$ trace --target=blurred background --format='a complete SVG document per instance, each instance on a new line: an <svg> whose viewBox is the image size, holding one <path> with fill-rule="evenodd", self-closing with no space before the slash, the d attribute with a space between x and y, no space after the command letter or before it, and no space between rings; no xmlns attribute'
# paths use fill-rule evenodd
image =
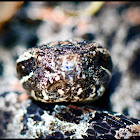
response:
<svg viewBox="0 0 140 140"><path fill-rule="evenodd" d="M114 66L113 67L113 74L112 79L109 85L106 90L105 94L98 100L93 103L93 106L102 108L108 110L113 111L120 112L135 118L140 118L140 2L112 2L114 1L106 2L102 1L98 2L83 2L78 1L72 2L73 1L61 2L51 2L47 1L39 2L16 2L0 2L0 94L7 92L15 91L21 93L25 92L20 85L17 78L16 69L16 61L19 56L26 50L34 46L48 43L52 41L57 41L61 40L74 39L94 41L100 44L108 49L111 55Z"/></svg>

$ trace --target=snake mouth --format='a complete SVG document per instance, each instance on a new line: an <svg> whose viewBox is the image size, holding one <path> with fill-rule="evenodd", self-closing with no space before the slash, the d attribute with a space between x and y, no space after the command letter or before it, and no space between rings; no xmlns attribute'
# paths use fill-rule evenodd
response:
<svg viewBox="0 0 140 140"><path fill-rule="evenodd" d="M45 89L40 91L36 91L32 90L31 93L31 95L34 99L39 100L46 103L64 102L70 102L68 101L73 102L80 101L84 100L89 97L90 94L88 93L92 92L92 90L88 88L87 89L83 89L79 83L77 85L77 88L75 88L76 85L70 85L68 82L68 81L61 80L56 82L55 83L51 84Z"/></svg>
<svg viewBox="0 0 140 140"><path fill-rule="evenodd" d="M35 100L39 100L46 103L64 102L66 102L70 101L71 91L71 87L67 82L63 80L61 80L54 82L55 83L49 85L46 89L38 91L33 90L31 91L31 95Z"/></svg>

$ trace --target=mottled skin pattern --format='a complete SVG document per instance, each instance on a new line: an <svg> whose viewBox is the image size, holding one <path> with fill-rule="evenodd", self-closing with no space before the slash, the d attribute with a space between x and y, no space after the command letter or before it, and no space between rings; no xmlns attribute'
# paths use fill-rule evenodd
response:
<svg viewBox="0 0 140 140"><path fill-rule="evenodd" d="M21 55L17 61L17 69L18 77L24 88L29 91L34 99L49 103L58 102L66 102L70 101L73 102L87 100L92 100L100 97L103 93L107 84L109 83L111 77L112 67L112 63L111 58L108 51L104 48L98 44L94 42L90 42L86 41L80 42L72 40L68 40L64 41L52 42L46 45L34 47L26 52L22 55Z"/></svg>

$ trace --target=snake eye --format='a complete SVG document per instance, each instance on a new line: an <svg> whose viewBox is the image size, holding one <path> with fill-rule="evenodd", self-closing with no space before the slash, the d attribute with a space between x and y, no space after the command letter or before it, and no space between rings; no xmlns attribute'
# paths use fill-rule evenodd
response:
<svg viewBox="0 0 140 140"><path fill-rule="evenodd" d="M19 79L22 79L22 77L27 76L33 71L34 71L35 67L34 68L35 64L35 61L33 57L32 57L29 59L24 61L18 62L16 67Z"/></svg>

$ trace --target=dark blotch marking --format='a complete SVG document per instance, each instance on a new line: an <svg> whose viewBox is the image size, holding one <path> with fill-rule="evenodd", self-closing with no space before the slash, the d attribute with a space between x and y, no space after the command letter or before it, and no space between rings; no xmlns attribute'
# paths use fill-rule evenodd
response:
<svg viewBox="0 0 140 140"><path fill-rule="evenodd" d="M90 94L93 90L91 88L87 88L89 89L85 90L79 95L77 96L80 97L81 99L85 99L89 97L89 92Z"/></svg>
<svg viewBox="0 0 140 140"><path fill-rule="evenodd" d="M96 136L97 135L95 131L93 130L95 129L90 129L90 128L85 132L89 135Z"/></svg>
<svg viewBox="0 0 140 140"><path fill-rule="evenodd" d="M41 117L37 115L33 115L35 116L31 117L34 121L42 121Z"/></svg>
<svg viewBox="0 0 140 140"><path fill-rule="evenodd" d="M64 135L69 136L76 134L72 131L66 131Z"/></svg>
<svg viewBox="0 0 140 140"><path fill-rule="evenodd" d="M140 38L140 26L138 25L134 26L131 26L128 31L128 33L125 40L126 45L127 47L128 42L137 38Z"/></svg>
<svg viewBox="0 0 140 140"><path fill-rule="evenodd" d="M126 125L132 125L133 124L133 121L131 121L131 119L126 117L125 115L122 114L121 115L118 115L119 118L121 118L121 120L120 121L122 121L123 123L126 123ZM126 126L124 125L124 126Z"/></svg>
<svg viewBox="0 0 140 140"><path fill-rule="evenodd" d="M62 133L60 132L56 132L52 133L52 136L56 136L54 137L58 139L63 139L64 137Z"/></svg>
<svg viewBox="0 0 140 140"><path fill-rule="evenodd" d="M126 125L119 123L119 121L111 119L107 119L106 122L107 120L107 124L111 127L115 127L113 128L118 129L122 127L126 127L124 126Z"/></svg>
<svg viewBox="0 0 140 140"><path fill-rule="evenodd" d="M65 108L62 108L60 107L57 114L57 111L55 114L56 117L63 121L64 120L68 122L72 122L73 124L73 122L77 124L78 124L81 119L80 117L83 113L83 110L80 108L73 105L70 105Z"/></svg>
<svg viewBox="0 0 140 140"><path fill-rule="evenodd" d="M133 78L140 78L140 49L138 49L134 52L134 56L130 59L132 59L132 61L129 67L129 69Z"/></svg>
<svg viewBox="0 0 140 140"><path fill-rule="evenodd" d="M27 113L30 114L35 114L37 112L37 108L33 105L30 105L27 109Z"/></svg>
<svg viewBox="0 0 140 140"><path fill-rule="evenodd" d="M23 128L20 133L22 135L26 134L27 130L29 130L27 124L28 114L24 114L23 118L24 119L20 121L22 121L24 125Z"/></svg>
<svg viewBox="0 0 140 140"><path fill-rule="evenodd" d="M84 40L86 40L91 41L95 39L95 35L92 33L86 33L81 36Z"/></svg>
<svg viewBox="0 0 140 140"><path fill-rule="evenodd" d="M22 135L26 134L26 133L28 129L25 127L21 130L20 134Z"/></svg>
<svg viewBox="0 0 140 140"><path fill-rule="evenodd" d="M107 46L106 44L107 49L111 49L114 42L114 40L116 36L116 30L114 31L110 33L112 34L107 35L106 40L106 42Z"/></svg>
<svg viewBox="0 0 140 140"><path fill-rule="evenodd" d="M104 134L106 135L102 135L97 138L101 139L116 139L113 135L109 134Z"/></svg>
<svg viewBox="0 0 140 140"><path fill-rule="evenodd" d="M117 69L114 69L111 81L110 80L109 89L112 94L119 85L122 77L122 73L118 70L120 69L115 68Z"/></svg>
<svg viewBox="0 0 140 140"><path fill-rule="evenodd" d="M93 126L95 131L101 134L104 134L109 132L109 129L107 128L107 124L105 128L105 125L101 124L103 123L94 123L94 125Z"/></svg>
<svg viewBox="0 0 140 140"><path fill-rule="evenodd" d="M95 113L94 119L93 117L89 122L89 123L94 122L102 122L102 121L104 117L105 116L101 113L97 113L99 112Z"/></svg>
<svg viewBox="0 0 140 140"><path fill-rule="evenodd" d="M1 63L0 61L0 76L4 75L3 74L3 69L4 71L3 65L2 61Z"/></svg>
<svg viewBox="0 0 140 140"><path fill-rule="evenodd" d="M25 44L27 44L27 48L31 48L32 46L36 46L39 40L39 39L36 34L32 34L32 36L31 34L29 39L27 39L27 43Z"/></svg>
<svg viewBox="0 0 140 140"><path fill-rule="evenodd" d="M46 67L45 70L51 72L49 73L54 73L54 69L53 71L50 67Z"/></svg>
<svg viewBox="0 0 140 140"><path fill-rule="evenodd" d="M94 136L88 135L89 136L83 135L81 136L85 139L96 139L98 137Z"/></svg>

